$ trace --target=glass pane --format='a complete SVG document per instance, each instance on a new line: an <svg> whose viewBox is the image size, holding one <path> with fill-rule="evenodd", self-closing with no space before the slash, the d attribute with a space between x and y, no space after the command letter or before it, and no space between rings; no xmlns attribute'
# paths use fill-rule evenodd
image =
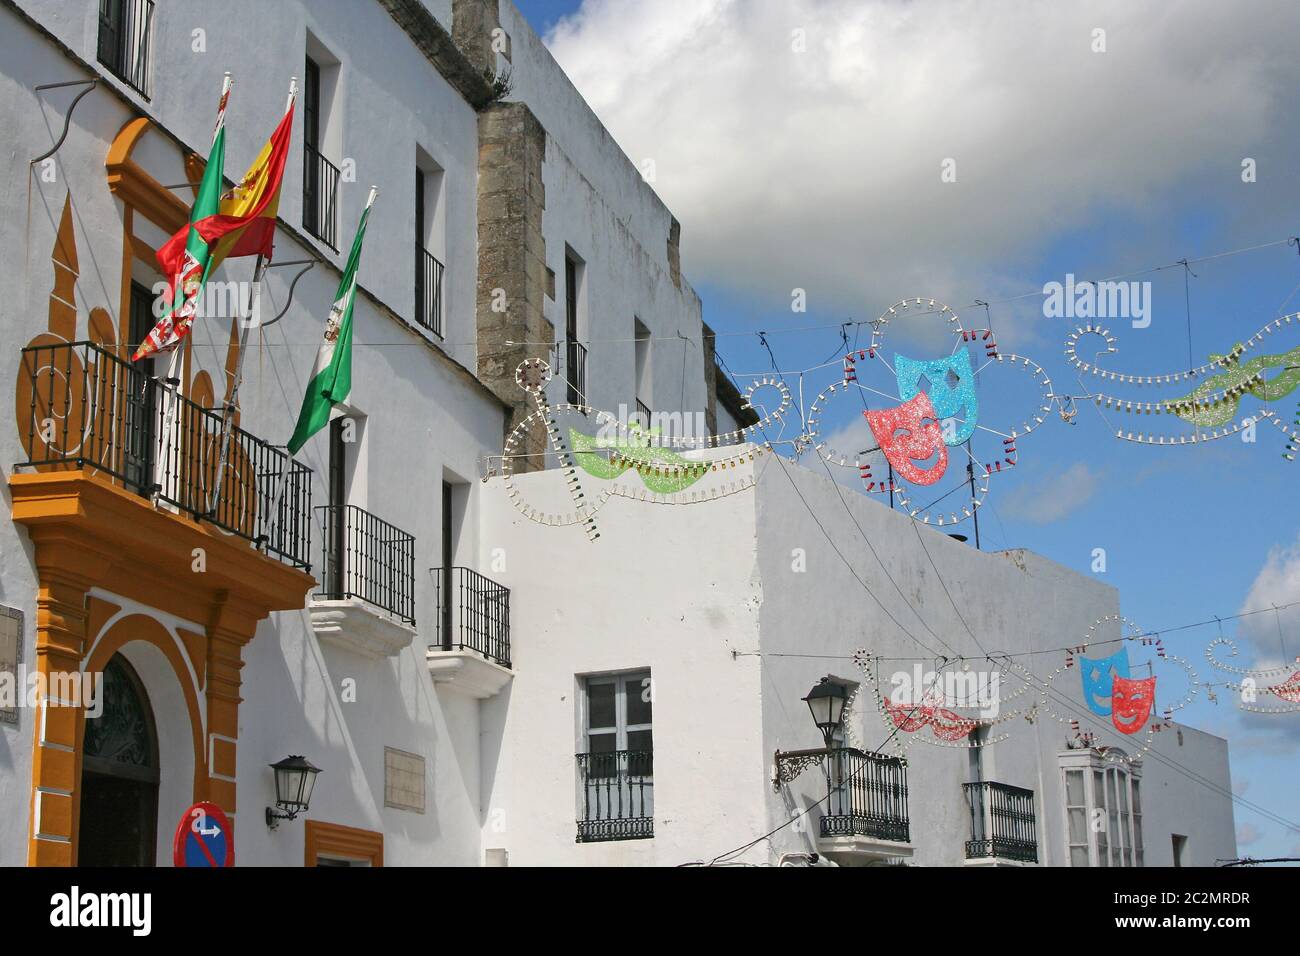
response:
<svg viewBox="0 0 1300 956"><path fill-rule="evenodd" d="M652 734L652 730L641 730L627 732L627 746L629 751L642 752L648 753L653 751Z"/></svg>
<svg viewBox="0 0 1300 956"><path fill-rule="evenodd" d="M1073 807L1083 807L1085 803L1083 771L1078 770L1068 770L1066 774L1066 793L1067 805Z"/></svg>
<svg viewBox="0 0 1300 956"><path fill-rule="evenodd" d="M1141 812L1140 791L1140 781L1136 778L1132 780L1132 796L1133 810L1135 814Z"/></svg>
<svg viewBox="0 0 1300 956"><path fill-rule="evenodd" d="M1133 817L1134 837L1134 845L1140 855L1143 848L1142 829L1141 815L1136 815Z"/></svg>
<svg viewBox="0 0 1300 956"><path fill-rule="evenodd" d="M1088 850L1086 846L1070 846L1070 865L1073 867L1086 867L1089 865L1088 856Z"/></svg>
<svg viewBox="0 0 1300 956"><path fill-rule="evenodd" d="M1083 807L1067 809L1069 834L1068 843L1087 843L1086 812Z"/></svg>
<svg viewBox="0 0 1300 956"><path fill-rule="evenodd" d="M1128 780L1126 776L1120 776L1118 786L1119 808L1124 813L1128 812L1129 804L1128 794L1129 790L1128 785Z"/></svg>
<svg viewBox="0 0 1300 956"><path fill-rule="evenodd" d="M648 724L652 722L651 681L649 674L629 677L626 681L627 713L627 725Z"/></svg>
<svg viewBox="0 0 1300 956"><path fill-rule="evenodd" d="M589 734L589 753L595 754L602 753L613 753L617 748L616 732L594 733Z"/></svg>
<svg viewBox="0 0 1300 956"><path fill-rule="evenodd" d="M1143 852L1140 848L1136 850L1136 861L1135 865L1138 867L1144 867L1144 856Z"/></svg>
<svg viewBox="0 0 1300 956"><path fill-rule="evenodd" d="M1116 808L1118 805L1116 797L1116 771L1112 768L1107 774L1107 801L1106 805L1111 808Z"/></svg>
<svg viewBox="0 0 1300 956"><path fill-rule="evenodd" d="M592 728L607 728L616 726L615 705L615 684L611 682L588 684L588 726Z"/></svg>

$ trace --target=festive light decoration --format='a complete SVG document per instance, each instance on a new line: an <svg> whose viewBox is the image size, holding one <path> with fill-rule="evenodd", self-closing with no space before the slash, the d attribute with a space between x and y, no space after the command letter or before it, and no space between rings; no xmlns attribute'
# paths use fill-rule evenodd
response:
<svg viewBox="0 0 1300 956"><path fill-rule="evenodd" d="M997 658L1004 674L1015 673L1020 685L1009 694L999 693L997 697L998 713L996 717L962 716L947 707L937 684L926 688L918 701L900 702L889 700L881 693L875 658L866 649L858 649L854 655L854 662L864 674L864 679L850 699L846 712L856 714L863 689L869 689L883 725L890 730L895 749L902 753L913 740L931 746L965 750L991 745L1006 739L1010 733L971 735L976 728L990 729L1024 715L1032 724L1033 714L1011 704L1029 692L1032 675L1024 668L1008 658ZM875 745L862 741L856 731L856 720L845 720L851 745L866 750L877 749ZM919 729L929 726L932 734L918 734ZM906 739L898 737L898 730L909 735ZM939 669L953 661L937 662ZM989 664L995 659L986 658Z"/></svg>
<svg viewBox="0 0 1300 956"><path fill-rule="evenodd" d="M1069 723L1078 739L1082 714L1061 713L1053 704L1053 689L1057 676L1074 667L1077 659L1081 669L1083 706L1098 716L1109 716L1112 726L1126 735L1135 735L1145 727L1147 734L1140 749L1144 753L1151 745L1154 735L1172 726L1173 714L1190 704L1200 691L1201 684L1195 672L1186 660L1165 650L1158 636L1145 634L1134 623L1119 615L1108 615L1093 622L1086 631L1082 644L1066 649L1064 662L1049 674L1042 684L1040 704L1047 713L1061 723ZM1119 671L1124 667L1133 668L1126 651L1103 658L1086 656L1085 652L1092 643L1110 643L1116 640L1156 649L1156 658L1150 662L1152 676L1140 679ZM1178 672L1186 678L1187 690L1184 696L1160 710L1158 718L1153 720L1156 714L1157 661L1164 677L1161 686L1167 688L1169 677ZM1099 631L1113 626L1126 627L1133 633L1115 638L1100 639ZM1109 707L1100 702L1108 678Z"/></svg>
<svg viewBox="0 0 1300 956"><path fill-rule="evenodd" d="M1102 393L1087 395L1101 411L1110 410L1138 416L1165 415L1195 426L1193 433L1117 428L1116 438L1134 443L1156 445L1182 445L1203 443L1237 435L1260 419L1267 420L1288 437L1286 458L1292 461L1300 441L1300 432L1283 421L1273 409L1262 409L1244 421L1232 423L1238 413L1241 400L1247 393L1264 402L1275 401L1291 393L1300 383L1300 347L1279 354L1261 355L1242 363L1242 357L1273 333L1300 317L1298 312L1272 320L1243 343L1238 343L1226 355L1213 355L1209 363L1181 372L1142 376L1109 371L1078 357L1079 342L1086 336L1099 336L1106 346L1097 355L1117 353L1116 339L1107 328L1095 325L1079 326L1065 338L1065 358L1081 374L1090 374L1104 380L1140 386L1172 384L1215 373L1188 394L1170 399L1154 401L1136 401ZM1282 373L1267 381L1263 370L1282 367Z"/></svg>
<svg viewBox="0 0 1300 956"><path fill-rule="evenodd" d="M707 436L663 436L633 423L624 423L611 413L576 403L549 405L544 391L552 376L548 362L535 358L521 362L515 373L516 384L532 396L536 408L507 435L501 460L504 489L515 508L529 520L552 527L581 525L591 541L599 539L595 516L611 498L620 497L647 503L685 505L715 500L753 488L755 479L749 466L764 453L772 450L769 442L760 447L742 441L755 430L783 418L793 403L788 389L780 380L766 378L751 384L744 394L747 408L760 388L775 390L781 402L757 422L736 431ZM538 430L545 432L546 446L557 461L573 510L537 508L525 498L516 479L515 460L534 454L524 450L536 446L527 437ZM665 446L714 447L735 444L737 452L723 457L702 459L686 458ZM573 420L566 430L558 425L561 418ZM595 436L583 431L593 423L598 427ZM626 472L635 472L639 482L624 478ZM584 483L584 475L599 484Z"/></svg>
<svg viewBox="0 0 1300 956"><path fill-rule="evenodd" d="M904 510L917 521L942 527L968 520L987 497L990 476L1017 464L1017 441L1042 423L1059 401L1044 370L1029 358L1000 352L990 329L967 330L952 309L933 299L915 298L896 303L872 323L871 346L844 355L842 380L827 387L811 402L801 443L811 445L828 464L858 470L866 492L896 494ZM898 405L864 412L878 447L895 473L889 476L876 474L867 452L844 454L818 439L823 413L832 400L855 389L865 398L866 393L888 394L865 385L858 364L881 359L886 328L892 320L917 315L939 315L957 340L953 355L933 360L918 360L896 354L892 367L900 397ZM1032 414L1002 433L979 423L979 402L969 348L983 349L987 365L1009 366L1029 375L1040 390L1041 399ZM968 501L942 512L931 507L914 507L911 486L932 486L942 478L950 463L945 448L965 443L978 429L998 436L999 454L987 463L972 458L965 478L970 484ZM916 462L937 458L934 464L922 469ZM930 383L927 392L919 388L923 378Z"/></svg>

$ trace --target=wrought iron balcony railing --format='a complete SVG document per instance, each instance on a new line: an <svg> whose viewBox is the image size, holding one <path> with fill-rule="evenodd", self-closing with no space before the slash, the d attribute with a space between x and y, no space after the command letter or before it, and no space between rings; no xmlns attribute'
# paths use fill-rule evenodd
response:
<svg viewBox="0 0 1300 956"><path fill-rule="evenodd" d="M416 320L419 325L441 337L443 333L442 318L442 290L444 265L417 242L416 249Z"/></svg>
<svg viewBox="0 0 1300 956"><path fill-rule="evenodd" d="M576 340L568 340L563 343L565 380L567 384L567 402L571 404L586 403L586 387L585 376L587 352L586 347Z"/></svg>
<svg viewBox="0 0 1300 956"><path fill-rule="evenodd" d="M908 810L907 765L905 759L849 748L833 748L828 751L824 764L829 792L829 796L820 826L821 837L862 836L888 841L910 842L910 828Z"/></svg>
<svg viewBox="0 0 1300 956"><path fill-rule="evenodd" d="M1034 791L992 782L963 783L963 789L970 807L971 817L971 838L965 843L966 859L996 858L1032 863L1038 862Z"/></svg>
<svg viewBox="0 0 1300 956"><path fill-rule="evenodd" d="M322 533L322 590L315 596L325 600L360 599L413 625L415 621L414 572L415 537L356 506L330 506L319 506L316 510Z"/></svg>
<svg viewBox="0 0 1300 956"><path fill-rule="evenodd" d="M150 497L247 540L288 564L310 570L311 471L285 453L232 423L227 425L228 440L222 443L223 412L198 405L95 343L85 341L24 347L18 379L19 438L29 457L15 466L51 471L86 468L135 493ZM225 444L224 474L217 488Z"/></svg>
<svg viewBox="0 0 1300 956"><path fill-rule="evenodd" d="M653 819L653 751L628 751L576 754L578 798L577 842L595 842L652 838L654 834Z"/></svg>
<svg viewBox="0 0 1300 956"><path fill-rule="evenodd" d="M431 568L434 576L437 608L437 645L431 645L432 649L474 651L506 667L510 667L510 589L466 567Z"/></svg>
<svg viewBox="0 0 1300 956"><path fill-rule="evenodd" d="M154 0L100 0L97 48L97 58L110 72L146 98L150 95L149 78L150 40L154 6Z"/></svg>
<svg viewBox="0 0 1300 956"><path fill-rule="evenodd" d="M337 252L337 199L340 170L310 144L304 144L303 159L303 226L311 234Z"/></svg>
<svg viewBox="0 0 1300 956"><path fill-rule="evenodd" d="M650 427L653 419L653 415L650 407L638 398L636 401L636 406L638 418L638 424L647 431Z"/></svg>

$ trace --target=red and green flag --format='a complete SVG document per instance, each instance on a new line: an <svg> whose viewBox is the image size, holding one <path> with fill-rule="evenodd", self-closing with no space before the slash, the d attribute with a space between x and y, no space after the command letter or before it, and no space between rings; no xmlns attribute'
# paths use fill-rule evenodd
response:
<svg viewBox="0 0 1300 956"><path fill-rule="evenodd" d="M188 224L161 247L156 255L165 275L169 276L168 311L137 350L132 360L175 348L189 331L194 320L202 288L211 272L228 258L256 255L271 258L279 199L291 138L295 93L292 89L284 116L240 182L223 195L221 191L224 159L224 93L218 120L218 134Z"/></svg>
<svg viewBox="0 0 1300 956"><path fill-rule="evenodd" d="M169 351L180 343L192 324L204 284L210 271L209 243L198 230L199 222L218 213L223 185L225 138L224 121L231 83L228 73L223 84L211 150L188 223L158 252L158 259L169 284L164 297L168 309L131 357L133 361L158 353ZM164 259L163 250L169 252Z"/></svg>

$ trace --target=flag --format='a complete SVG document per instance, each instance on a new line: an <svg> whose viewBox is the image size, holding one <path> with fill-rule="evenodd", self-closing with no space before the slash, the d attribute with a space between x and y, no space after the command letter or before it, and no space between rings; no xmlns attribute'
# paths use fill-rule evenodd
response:
<svg viewBox="0 0 1300 956"><path fill-rule="evenodd" d="M188 309L183 321L172 322L170 313L162 319L133 358L172 348L179 343L192 325L198 292L210 273L227 258L254 255L271 256L281 186L291 138L294 98L292 94L283 118L238 185L201 210L198 198L189 224L170 238L158 251L157 258L165 274L170 275L189 266L190 259L202 251L202 278L194 268L194 296L173 311ZM211 166L211 159L202 181L207 184ZM219 169L216 182L221 182Z"/></svg>
<svg viewBox="0 0 1300 956"><path fill-rule="evenodd" d="M289 454L296 454L310 437L327 424L333 405L346 400L350 392L351 374L352 319L360 256L368 217L377 192L372 188L366 207L362 214L341 281L326 325L295 430L288 443Z"/></svg>
<svg viewBox="0 0 1300 956"><path fill-rule="evenodd" d="M197 225L218 212L223 180L225 141L224 118L230 90L228 75L220 99L212 147L188 222L163 248L171 247L165 261L160 249L158 258L168 282L168 289L164 299L169 307L132 356L133 361L152 354L167 351L178 345L192 324L203 286L211 269L208 242L199 232Z"/></svg>

